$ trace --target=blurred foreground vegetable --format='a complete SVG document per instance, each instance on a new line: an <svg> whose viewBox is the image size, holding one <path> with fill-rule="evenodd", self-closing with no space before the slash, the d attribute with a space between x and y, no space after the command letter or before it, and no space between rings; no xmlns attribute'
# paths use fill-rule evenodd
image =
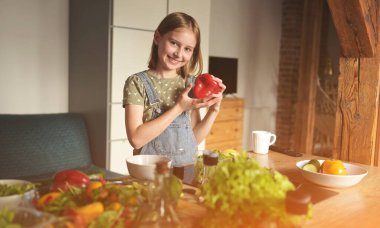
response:
<svg viewBox="0 0 380 228"><path fill-rule="evenodd" d="M39 210L53 214L59 217L68 218L63 227L89 228L98 227L111 227L115 228L120 227L130 227L138 209L146 201L149 190L146 183L142 184L134 182L130 185L121 185L109 183L104 183L101 181L89 181L85 187L71 185L66 183L65 185L66 191L52 191L45 194L35 201L35 205ZM182 191L182 182L177 178L173 176L171 177L169 193L173 200L177 202Z"/></svg>
<svg viewBox="0 0 380 228"><path fill-rule="evenodd" d="M207 227L269 227L267 226L276 227L277 223L283 227L296 225L300 219L296 216L287 214L285 207L285 198L288 191L295 189L294 185L289 181L287 177L278 172L263 167L254 159L248 158L246 154L242 153L230 160L219 163L215 171L212 176L211 181L201 187L204 203L210 210L209 214L202 222L202 226Z"/></svg>
<svg viewBox="0 0 380 228"><path fill-rule="evenodd" d="M65 223L73 225L71 227L119 227L112 224L118 224L122 227L128 227L128 224L132 221L140 203L145 200L146 191L147 191L145 186L137 183L130 185L117 185L109 183L104 184L98 181L89 182L85 188L67 185L67 191L63 192L49 192L39 198L36 205L38 209L55 215L59 217L67 217L70 219Z"/></svg>
<svg viewBox="0 0 380 228"><path fill-rule="evenodd" d="M35 188L35 185L32 183L18 183L16 184L0 184L0 197L13 195L22 194L31 190Z"/></svg>
<svg viewBox="0 0 380 228"><path fill-rule="evenodd" d="M90 178L84 173L78 170L64 170L57 172L54 176L54 178L52 186L52 190L55 191L66 191L68 190L68 186L86 187L90 182Z"/></svg>
<svg viewBox="0 0 380 228"><path fill-rule="evenodd" d="M7 208L2 208L4 209L0 209L0 227L20 228L21 228L21 225L14 223L15 212L10 210Z"/></svg>

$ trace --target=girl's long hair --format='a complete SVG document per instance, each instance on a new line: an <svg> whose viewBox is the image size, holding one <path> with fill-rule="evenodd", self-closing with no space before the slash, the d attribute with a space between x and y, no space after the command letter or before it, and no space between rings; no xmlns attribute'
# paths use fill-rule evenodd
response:
<svg viewBox="0 0 380 228"><path fill-rule="evenodd" d="M201 39L200 34L200 30L199 26L193 17L184 13L180 12L176 12L168 15L164 18L158 26L156 30L162 37L167 33L172 31L178 28L186 28L191 29L194 33L196 37L196 45L194 48L193 54L191 58L188 63L181 67L177 72L179 74L186 79L189 74L197 75L201 73L203 69L203 62L202 55L200 47ZM158 47L153 40L151 51L148 67L150 69L155 69L157 65L158 59Z"/></svg>

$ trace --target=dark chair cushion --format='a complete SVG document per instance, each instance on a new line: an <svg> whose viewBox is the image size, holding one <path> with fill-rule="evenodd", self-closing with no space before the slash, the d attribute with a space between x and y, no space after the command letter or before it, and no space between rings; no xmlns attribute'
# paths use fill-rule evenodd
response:
<svg viewBox="0 0 380 228"><path fill-rule="evenodd" d="M59 170L91 166L91 160L87 133L85 124L82 118L79 114L69 113L62 113L58 114L42 114L20 115L0 115L0 178L12 178L34 176L43 176L47 174L53 173Z"/></svg>

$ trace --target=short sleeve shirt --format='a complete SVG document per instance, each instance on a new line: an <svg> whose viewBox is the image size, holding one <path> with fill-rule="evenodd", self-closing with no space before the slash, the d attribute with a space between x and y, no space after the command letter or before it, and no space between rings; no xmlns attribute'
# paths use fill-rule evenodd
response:
<svg viewBox="0 0 380 228"><path fill-rule="evenodd" d="M159 78L151 74L147 71L145 71L152 83L158 97L160 101L160 110L166 111L174 105L177 100L179 95L185 87L185 79L178 75L174 78ZM130 104L140 105L144 106L143 121L144 123L152 119L153 111L153 107L149 103L148 99L143 83L138 76L135 74L126 79L124 87L123 106Z"/></svg>

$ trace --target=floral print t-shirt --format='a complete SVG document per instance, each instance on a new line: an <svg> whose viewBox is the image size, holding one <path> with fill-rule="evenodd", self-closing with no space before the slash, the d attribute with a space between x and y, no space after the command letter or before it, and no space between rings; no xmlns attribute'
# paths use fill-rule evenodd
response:
<svg viewBox="0 0 380 228"><path fill-rule="evenodd" d="M160 109L164 112L173 106L177 100L178 97L185 87L185 79L178 75L174 78L159 78L151 74L147 71L145 71L152 82L157 95L160 100ZM153 107L149 103L147 95L142 82L138 76L135 74L126 79L123 92L124 92L123 99L123 107L128 104L140 105L144 106L143 121L144 123L152 119Z"/></svg>

